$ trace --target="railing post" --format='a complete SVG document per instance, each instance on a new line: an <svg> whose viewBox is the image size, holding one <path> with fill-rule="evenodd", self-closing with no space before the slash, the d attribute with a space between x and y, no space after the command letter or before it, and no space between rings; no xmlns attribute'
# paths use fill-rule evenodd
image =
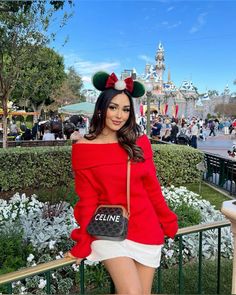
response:
<svg viewBox="0 0 236 295"><path fill-rule="evenodd" d="M233 234L234 246L233 268L232 277L232 287L231 292L232 294L236 294L236 201L234 200L232 201L227 201L223 202L221 210L224 215L230 220L231 224L231 229Z"/></svg>
<svg viewBox="0 0 236 295"><path fill-rule="evenodd" d="M80 272L80 292L81 294L85 294L85 288L84 273L84 260L82 260L79 266Z"/></svg>
<svg viewBox="0 0 236 295"><path fill-rule="evenodd" d="M179 294L183 294L183 251L182 253L183 249L183 239L182 235L180 235L179 240Z"/></svg>

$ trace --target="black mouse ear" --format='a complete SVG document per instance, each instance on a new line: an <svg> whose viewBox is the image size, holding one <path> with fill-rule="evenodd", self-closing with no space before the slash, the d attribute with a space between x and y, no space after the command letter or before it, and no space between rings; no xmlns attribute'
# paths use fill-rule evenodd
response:
<svg viewBox="0 0 236 295"><path fill-rule="evenodd" d="M100 91L104 91L106 88L106 83L109 76L109 74L105 72L101 71L100 71L96 73L95 73L92 78L92 83L96 89Z"/></svg>

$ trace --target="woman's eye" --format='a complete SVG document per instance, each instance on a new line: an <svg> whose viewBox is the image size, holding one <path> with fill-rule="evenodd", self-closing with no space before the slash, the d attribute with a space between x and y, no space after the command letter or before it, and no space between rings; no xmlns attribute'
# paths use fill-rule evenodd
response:
<svg viewBox="0 0 236 295"><path fill-rule="evenodd" d="M109 106L109 109L114 110L117 108L114 106Z"/></svg>
<svg viewBox="0 0 236 295"><path fill-rule="evenodd" d="M130 112L130 109L128 108L123 110L125 111L123 112Z"/></svg>

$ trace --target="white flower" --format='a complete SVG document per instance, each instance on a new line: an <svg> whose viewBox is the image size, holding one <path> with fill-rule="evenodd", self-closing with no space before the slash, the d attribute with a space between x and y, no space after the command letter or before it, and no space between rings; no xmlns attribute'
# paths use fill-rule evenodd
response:
<svg viewBox="0 0 236 295"><path fill-rule="evenodd" d="M73 264L72 267L74 271L78 272L79 270L79 265L75 264Z"/></svg>
<svg viewBox="0 0 236 295"><path fill-rule="evenodd" d="M54 249L54 245L56 244L56 241L50 240L49 243L49 249Z"/></svg>
<svg viewBox="0 0 236 295"><path fill-rule="evenodd" d="M21 286L20 291L21 289L21 294L24 294L24 291L26 291L26 287L25 286Z"/></svg>
<svg viewBox="0 0 236 295"><path fill-rule="evenodd" d="M166 254L166 256L171 258L173 256L174 252L174 250L168 250Z"/></svg>
<svg viewBox="0 0 236 295"><path fill-rule="evenodd" d="M32 254L30 254L27 259L28 262L32 262L33 258L34 260L34 255Z"/></svg>
<svg viewBox="0 0 236 295"><path fill-rule="evenodd" d="M52 273L52 278L55 279L56 279L56 277L55 273Z"/></svg>
<svg viewBox="0 0 236 295"><path fill-rule="evenodd" d="M13 212L11 216L11 217L13 220L17 217L17 213L15 212Z"/></svg>
<svg viewBox="0 0 236 295"><path fill-rule="evenodd" d="M38 286L41 290L42 289L46 286L47 281L43 279L40 279L40 281Z"/></svg>

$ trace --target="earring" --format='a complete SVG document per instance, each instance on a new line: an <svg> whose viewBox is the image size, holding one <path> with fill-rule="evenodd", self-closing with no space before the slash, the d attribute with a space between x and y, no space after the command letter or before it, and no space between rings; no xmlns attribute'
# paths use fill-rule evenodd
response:
<svg viewBox="0 0 236 295"><path fill-rule="evenodd" d="M99 111L98 116L99 120L101 117L101 113Z"/></svg>

